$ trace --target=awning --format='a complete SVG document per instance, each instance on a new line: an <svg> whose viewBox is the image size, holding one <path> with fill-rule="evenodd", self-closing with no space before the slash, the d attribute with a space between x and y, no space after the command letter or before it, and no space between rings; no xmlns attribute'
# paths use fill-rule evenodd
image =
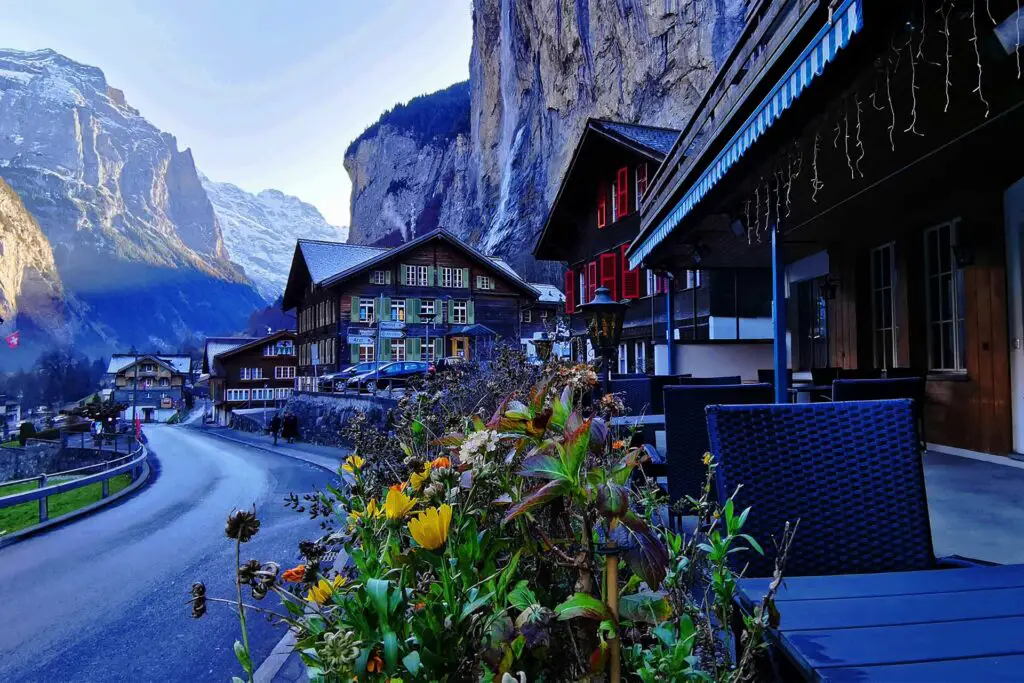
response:
<svg viewBox="0 0 1024 683"><path fill-rule="evenodd" d="M453 326L444 336L461 336L478 337L497 336L497 333L485 325L477 324L463 326Z"/></svg>
<svg viewBox="0 0 1024 683"><path fill-rule="evenodd" d="M789 107L811 82L863 26L862 0L846 0L834 13L831 21L824 26L696 182L650 235L629 256L631 268L636 268L680 223L742 156Z"/></svg>

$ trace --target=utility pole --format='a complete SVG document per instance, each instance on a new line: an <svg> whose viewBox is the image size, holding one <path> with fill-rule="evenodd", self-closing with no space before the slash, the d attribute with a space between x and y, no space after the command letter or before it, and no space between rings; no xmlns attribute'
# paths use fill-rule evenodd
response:
<svg viewBox="0 0 1024 683"><path fill-rule="evenodd" d="M138 352L134 344L131 348L131 352L134 354L133 379L132 416L133 429L137 429L137 392L138 388L139 358Z"/></svg>

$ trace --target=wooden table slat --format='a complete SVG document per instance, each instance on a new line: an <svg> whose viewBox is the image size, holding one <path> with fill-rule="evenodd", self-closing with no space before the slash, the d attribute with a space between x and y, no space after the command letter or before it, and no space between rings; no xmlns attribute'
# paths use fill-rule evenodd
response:
<svg viewBox="0 0 1024 683"><path fill-rule="evenodd" d="M1001 656L864 667L845 667L820 670L818 680L828 683L862 683L866 681L881 683L935 683L939 681L982 681L992 683L1020 682L1024 677L1024 655Z"/></svg>

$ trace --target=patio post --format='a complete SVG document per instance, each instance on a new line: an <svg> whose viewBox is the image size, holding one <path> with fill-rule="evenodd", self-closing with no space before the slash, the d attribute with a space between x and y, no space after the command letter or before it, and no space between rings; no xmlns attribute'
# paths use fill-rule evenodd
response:
<svg viewBox="0 0 1024 683"><path fill-rule="evenodd" d="M775 403L788 403L788 386L789 382L788 373L786 334L787 330L786 310L785 281L785 265L783 259L781 238L777 224L772 228L772 248L771 252L773 277L772 286L773 318L774 385L775 393Z"/></svg>

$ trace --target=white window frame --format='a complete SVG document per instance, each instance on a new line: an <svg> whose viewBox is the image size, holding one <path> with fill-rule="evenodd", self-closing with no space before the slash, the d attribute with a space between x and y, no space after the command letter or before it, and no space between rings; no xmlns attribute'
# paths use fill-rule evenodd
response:
<svg viewBox="0 0 1024 683"><path fill-rule="evenodd" d="M155 364L150 363L146 363L142 365L142 372L155 372L156 368Z"/></svg>
<svg viewBox="0 0 1024 683"><path fill-rule="evenodd" d="M375 300L371 298L360 298L358 317L358 322L363 323L371 323L375 322ZM367 317L363 316L366 311Z"/></svg>
<svg viewBox="0 0 1024 683"><path fill-rule="evenodd" d="M386 271L382 270L373 270L371 277L371 284L380 285L386 284Z"/></svg>
<svg viewBox="0 0 1024 683"><path fill-rule="evenodd" d="M431 316L436 315L436 308L435 299L420 299L420 305L419 316Z"/></svg>
<svg viewBox="0 0 1024 683"><path fill-rule="evenodd" d="M476 279L477 283L477 288L481 290L495 290L495 281L493 277L485 275L477 275Z"/></svg>
<svg viewBox="0 0 1024 683"><path fill-rule="evenodd" d="M657 278L653 270L648 269L644 272L646 272L646 296L653 296L655 291L656 287Z"/></svg>
<svg viewBox="0 0 1024 683"><path fill-rule="evenodd" d="M406 299L392 299L390 312L391 320L405 322L406 318Z"/></svg>
<svg viewBox="0 0 1024 683"><path fill-rule="evenodd" d="M898 348L898 330L895 304L896 300L897 272L895 257L894 242L889 242L871 250L870 260L871 310L872 350L875 367L888 369L897 366ZM880 263L876 259L877 254L879 259L884 252L888 252L889 262L888 274L889 284L884 284ZM885 326L884 320L880 327L878 322L883 313L879 306L879 297L887 298L886 306L889 314L889 326ZM879 348L879 335L886 336L891 347L891 354L886 354L884 347Z"/></svg>
<svg viewBox="0 0 1024 683"><path fill-rule="evenodd" d="M390 342L391 360L398 362L404 361L407 359L406 338L400 338L398 339L391 339Z"/></svg>
<svg viewBox="0 0 1024 683"><path fill-rule="evenodd" d="M646 373L647 364L646 363L647 356L646 355L646 343L643 341L637 341L635 344L634 354L635 352L635 371L642 374Z"/></svg>
<svg viewBox="0 0 1024 683"><path fill-rule="evenodd" d="M275 379L294 379L296 372L296 367L292 366L275 366Z"/></svg>
<svg viewBox="0 0 1024 683"><path fill-rule="evenodd" d="M923 249L924 253L924 279L926 298L925 318L926 322L928 370L934 372L956 374L966 374L966 330L965 311L960 310L964 284L962 268L958 267L955 260L954 248L958 243L959 219L931 227L924 231ZM929 236L945 229L949 230L949 271L931 272L931 265L929 257ZM950 318L932 319L932 282L948 275L950 283ZM940 349L938 361L933 355L935 326L951 325L953 329L952 338L952 349L953 367L946 367L942 360L944 345ZM963 331L964 340L960 339Z"/></svg>
<svg viewBox="0 0 1024 683"><path fill-rule="evenodd" d="M685 290L701 288L702 284L702 271L698 269L688 269L685 273Z"/></svg>
<svg viewBox="0 0 1024 683"><path fill-rule="evenodd" d="M262 367L257 367L255 368L241 368L240 379L243 380L253 381L265 379Z"/></svg>
<svg viewBox="0 0 1024 683"><path fill-rule="evenodd" d="M451 267L441 267L441 281L440 286L446 288L455 288L454 279L454 273L456 269Z"/></svg>
<svg viewBox="0 0 1024 683"><path fill-rule="evenodd" d="M417 275L417 265L409 264L404 265L405 273L405 283L408 285L414 286L418 284Z"/></svg>
<svg viewBox="0 0 1024 683"><path fill-rule="evenodd" d="M427 265L416 265L408 264L404 266L406 275L405 279L408 286L429 286L429 270Z"/></svg>
<svg viewBox="0 0 1024 683"><path fill-rule="evenodd" d="M435 338L423 338L421 341L421 360L428 362L432 362L435 360L434 355L434 342Z"/></svg>
<svg viewBox="0 0 1024 683"><path fill-rule="evenodd" d="M245 402L249 400L249 389L228 389L226 393L226 400L229 402Z"/></svg>
<svg viewBox="0 0 1024 683"><path fill-rule="evenodd" d="M292 388L277 388L273 391L275 392L274 399L277 400L286 400L292 396L293 390Z"/></svg>
<svg viewBox="0 0 1024 683"><path fill-rule="evenodd" d="M648 171L648 167L646 162L637 165L634 175L635 177L635 207L636 211L640 211L642 197L645 193L649 183ZM643 168L643 186L641 189L641 178L640 169Z"/></svg>
<svg viewBox="0 0 1024 683"><path fill-rule="evenodd" d="M362 363L365 362L374 362L375 358L375 346L372 344L363 344L359 346L358 358L358 362Z"/></svg>
<svg viewBox="0 0 1024 683"><path fill-rule="evenodd" d="M619 344L618 353L618 374L626 374L628 371L628 346L625 342Z"/></svg>
<svg viewBox="0 0 1024 683"><path fill-rule="evenodd" d="M468 324L468 301L464 300L452 300L451 315L452 317L451 324Z"/></svg>
<svg viewBox="0 0 1024 683"><path fill-rule="evenodd" d="M532 323L532 310L527 308L528 309L522 309L521 314L521 322L526 323Z"/></svg>

